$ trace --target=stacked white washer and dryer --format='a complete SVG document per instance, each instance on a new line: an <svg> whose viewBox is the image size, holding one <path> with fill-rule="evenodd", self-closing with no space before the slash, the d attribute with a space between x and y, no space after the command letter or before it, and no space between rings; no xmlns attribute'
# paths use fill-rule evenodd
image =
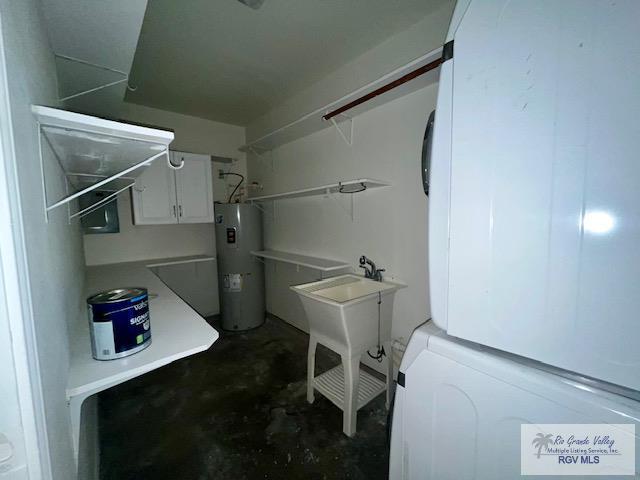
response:
<svg viewBox="0 0 640 480"><path fill-rule="evenodd" d="M520 479L522 454L521 425L607 424L631 442L640 431L640 88L640 1L563 0L557 1L458 0L444 49L432 140L429 173L429 285L433 320L415 330L401 365L393 415L390 479ZM640 470L640 441L635 442L636 470Z"/></svg>

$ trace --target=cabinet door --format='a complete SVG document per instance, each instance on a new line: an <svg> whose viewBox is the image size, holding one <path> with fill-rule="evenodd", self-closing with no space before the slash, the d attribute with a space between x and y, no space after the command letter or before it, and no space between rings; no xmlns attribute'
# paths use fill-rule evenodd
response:
<svg viewBox="0 0 640 480"><path fill-rule="evenodd" d="M165 158L160 158L155 161L136 179L136 183L132 190L134 224L139 225L164 224L173 224L178 223L177 213L175 176L173 170L168 167Z"/></svg>
<svg viewBox="0 0 640 480"><path fill-rule="evenodd" d="M214 221L212 178L212 170L210 156L197 154L174 152L176 165L184 160L184 167L175 171L176 179L178 214L178 223L208 223Z"/></svg>

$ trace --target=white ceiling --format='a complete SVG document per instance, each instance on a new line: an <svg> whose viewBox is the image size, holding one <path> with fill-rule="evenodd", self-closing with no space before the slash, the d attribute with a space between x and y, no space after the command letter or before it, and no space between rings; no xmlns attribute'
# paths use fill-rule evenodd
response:
<svg viewBox="0 0 640 480"><path fill-rule="evenodd" d="M130 84L138 89L126 93L126 101L228 123L244 125L276 106L294 93L304 88L388 38L414 24L449 0L266 0L261 9L253 10L235 0L149 0L132 68Z"/></svg>

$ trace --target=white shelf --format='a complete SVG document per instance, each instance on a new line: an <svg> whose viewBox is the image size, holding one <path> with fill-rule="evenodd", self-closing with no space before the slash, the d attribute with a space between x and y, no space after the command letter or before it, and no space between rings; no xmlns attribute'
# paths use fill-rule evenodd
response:
<svg viewBox="0 0 640 480"><path fill-rule="evenodd" d="M87 192L98 188L116 191L124 187L124 183L120 182L116 185L110 185L113 180L126 177L125 181L132 183L134 178L142 172L141 167L146 167L155 159L166 155L168 160L168 147L174 138L174 132L114 121L43 106L33 105L32 111L38 123L40 135L45 141L40 140L40 158L43 177L46 170L42 164L43 150L48 147L57 159L64 174L72 186L80 190L50 204L46 198L45 210L48 211L65 204Z"/></svg>
<svg viewBox="0 0 640 480"><path fill-rule="evenodd" d="M344 376L344 367L340 365L314 378L314 388L339 408L344 410L345 385ZM361 368L359 371L359 382L357 396L357 409L361 408L382 393L386 391L386 385L385 381L379 379L369 373Z"/></svg>
<svg viewBox="0 0 640 480"><path fill-rule="evenodd" d="M327 259L302 255L286 252L271 250L266 250L264 251L251 251L250 253L257 257L291 264L325 272L340 270L352 267L348 263Z"/></svg>
<svg viewBox="0 0 640 480"><path fill-rule="evenodd" d="M339 193L350 193L359 190L360 186L365 186L367 191L368 189L389 186L390 184L382 181L365 178L345 181L321 186L285 192L260 196L249 198L248 202L260 202L287 199L303 197L316 196ZM341 187L345 192L340 192Z"/></svg>
<svg viewBox="0 0 640 480"><path fill-rule="evenodd" d="M279 146L331 126L332 124L322 118L325 114L349 103L354 100L375 90L386 84L398 79L412 71L436 60L442 56L442 47L439 47L412 61L353 91L344 96L321 107L241 147L239 151L270 151ZM437 82L439 73L439 67L406 83L345 112L348 117L353 117L378 106L413 92L430 84ZM339 122L347 117L343 116L334 118Z"/></svg>
<svg viewBox="0 0 640 480"><path fill-rule="evenodd" d="M150 296L149 306L151 322L152 342L149 347L128 357L106 361L99 361L92 358L90 335L86 312L82 314L70 328L70 367L66 393L71 405L71 418L74 436L74 445L77 453L81 406L86 397L180 359L208 349L218 338L218 332L171 290L148 268L149 264L156 266L170 264L174 262L184 263L188 261L212 261L213 257L196 257L116 264L88 267L86 276L87 284L86 296L105 290L125 286L141 286L148 289Z"/></svg>
<svg viewBox="0 0 640 480"><path fill-rule="evenodd" d="M152 268L175 265L191 263L196 263L216 261L216 257L207 255L196 255L196 256L174 257L176 258L153 260L149 260L145 262L147 267Z"/></svg>
<svg viewBox="0 0 640 480"><path fill-rule="evenodd" d="M115 121L50 107L33 105L31 110L41 125L66 130L70 132L81 132L90 133L100 136L101 141L109 141L103 137L114 137L120 139L159 145L166 147L175 138L172 131L153 128Z"/></svg>

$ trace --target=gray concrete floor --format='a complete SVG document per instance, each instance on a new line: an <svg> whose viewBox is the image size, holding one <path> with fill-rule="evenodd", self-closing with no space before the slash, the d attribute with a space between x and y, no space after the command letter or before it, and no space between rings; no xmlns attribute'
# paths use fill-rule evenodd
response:
<svg viewBox="0 0 640 480"><path fill-rule="evenodd" d="M306 356L308 336L278 319L268 319L264 326L246 333L221 333L221 338L207 351L179 361L102 392L99 397L100 416L101 480L283 479L387 479L388 457L384 394L358 412L358 432L353 439L342 434L342 412L318 393L314 405L306 403ZM327 349L318 347L316 373L338 365L339 358Z"/></svg>

